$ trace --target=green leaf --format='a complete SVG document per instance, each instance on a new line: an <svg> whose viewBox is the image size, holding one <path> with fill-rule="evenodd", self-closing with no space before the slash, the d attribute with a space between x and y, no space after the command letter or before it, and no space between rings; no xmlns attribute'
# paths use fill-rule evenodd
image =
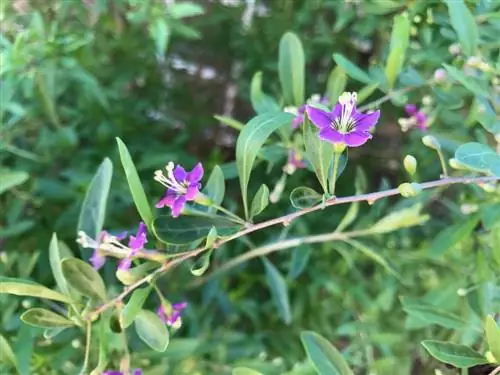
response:
<svg viewBox="0 0 500 375"><path fill-rule="evenodd" d="M345 90L347 83L348 77L344 69L338 66L331 71L328 79L327 86L326 95L328 98L330 103L336 103L339 97Z"/></svg>
<svg viewBox="0 0 500 375"><path fill-rule="evenodd" d="M117 269L116 273L116 277L125 285L130 285L143 278L150 271L158 267L158 263L152 261L148 262L144 262L138 266L132 267L126 270Z"/></svg>
<svg viewBox="0 0 500 375"><path fill-rule="evenodd" d="M496 113L494 109L490 103L488 99L480 97L477 98L479 110L479 115L477 116L477 120L486 130L494 135L500 133L500 117Z"/></svg>
<svg viewBox="0 0 500 375"><path fill-rule="evenodd" d="M63 293L69 296L70 294L68 286L62 272L61 264L62 258L59 248L59 245L56 233L53 233L50 243L49 248L49 257L51 269L55 280L57 285L61 291Z"/></svg>
<svg viewBox="0 0 500 375"><path fill-rule="evenodd" d="M486 319L485 328L486 337L489 349L493 355L497 363L500 363L500 329L497 325L494 318L489 314Z"/></svg>
<svg viewBox="0 0 500 375"><path fill-rule="evenodd" d="M281 274L271 262L264 257L263 256L262 261L264 264L266 272L266 280L271 292L271 294L281 318L285 324L290 324L292 319L290 306L288 292L288 288L285 280Z"/></svg>
<svg viewBox="0 0 500 375"><path fill-rule="evenodd" d="M256 113L261 114L269 112L276 112L280 111L280 107L274 98L262 92L262 72L258 72L254 74L251 82L250 93L250 98L252 106Z"/></svg>
<svg viewBox="0 0 500 375"><path fill-rule="evenodd" d="M391 274L397 278L401 280L401 275L397 271L391 264L391 263L380 254L374 250L363 244L357 241L351 239L344 241L367 256L371 258L382 266Z"/></svg>
<svg viewBox="0 0 500 375"><path fill-rule="evenodd" d="M98 273L87 263L79 259L72 258L62 260L62 272L68 284L75 289L75 290L88 297L98 299L105 302L106 296L106 290L104 282Z"/></svg>
<svg viewBox="0 0 500 375"><path fill-rule="evenodd" d="M28 173L21 171L0 170L0 195L5 192L13 188L22 184L27 181L29 177Z"/></svg>
<svg viewBox="0 0 500 375"><path fill-rule="evenodd" d="M285 103L287 105L294 105L298 107L304 103L305 99L305 58L302 44L298 36L291 32L286 32L282 37L279 44L279 60L278 64L279 76Z"/></svg>
<svg viewBox="0 0 500 375"><path fill-rule="evenodd" d="M238 368L234 368L232 372L232 375L263 375L263 374L259 372L249 368L241 367L236 367Z"/></svg>
<svg viewBox="0 0 500 375"><path fill-rule="evenodd" d="M107 158L105 158L93 178L90 184L83 202L81 209L77 226L77 232L82 231L92 238L97 239L103 227L106 210L106 205L112 178L113 168L111 161ZM90 256L88 251L85 251L81 248L82 259L88 259Z"/></svg>
<svg viewBox="0 0 500 375"><path fill-rule="evenodd" d="M429 247L427 252L432 257L440 257L448 250L466 238L470 236L479 221L480 216L475 214L463 221L448 227L443 230L434 238Z"/></svg>
<svg viewBox="0 0 500 375"><path fill-rule="evenodd" d="M392 89L397 78L403 67L406 51L408 47L410 38L410 25L411 27L407 12L394 17L394 23L391 37L390 50L385 69L385 73L389 87Z"/></svg>
<svg viewBox="0 0 500 375"><path fill-rule="evenodd" d="M175 218L165 215L156 218L153 222L153 231L159 240L165 243L177 245L188 244L206 237L214 226L219 236L228 236L238 231L242 226L221 216L186 215Z"/></svg>
<svg viewBox="0 0 500 375"><path fill-rule="evenodd" d="M269 189L266 184L262 184L253 199L251 204L250 213L250 218L252 218L256 216L262 212L268 206L269 202L269 196L270 194Z"/></svg>
<svg viewBox="0 0 500 375"><path fill-rule="evenodd" d="M294 116L288 113L267 113L256 116L247 123L239 135L236 146L236 160L245 213L245 217L249 218L247 190L253 165L258 154L263 144L271 134L282 126L287 125L289 126Z"/></svg>
<svg viewBox="0 0 500 375"><path fill-rule="evenodd" d="M13 367L17 369L17 363L16 358L10 345L8 341L0 334L0 363L4 363Z"/></svg>
<svg viewBox="0 0 500 375"><path fill-rule="evenodd" d="M149 24L149 32L151 37L155 43L156 49L156 53L160 56L164 56L166 52L171 33L170 27L167 23L166 19L162 18L163 17L159 17Z"/></svg>
<svg viewBox="0 0 500 375"><path fill-rule="evenodd" d="M358 91L357 99L357 103L360 104L362 103L376 91L380 85L379 83L375 83L375 84L368 85L363 87L362 89Z"/></svg>
<svg viewBox="0 0 500 375"><path fill-rule="evenodd" d="M120 325L123 329L128 328L134 321L136 317L142 309L142 307L150 293L152 288L149 285L148 287L137 289L133 292L130 298L122 310L121 310L119 319Z"/></svg>
<svg viewBox="0 0 500 375"><path fill-rule="evenodd" d="M305 149L305 155L313 169L325 193L328 193L328 180L330 167L334 158L334 149L332 145L321 140L318 135L316 130L307 118L306 115L303 124L303 133Z"/></svg>
<svg viewBox="0 0 500 375"><path fill-rule="evenodd" d="M333 58L337 65L344 69L350 77L358 81L369 85L374 83L371 77L356 65L342 55L343 54L334 53Z"/></svg>
<svg viewBox="0 0 500 375"><path fill-rule="evenodd" d="M429 215L421 214L422 206L421 202L410 207L406 208L393 212L386 216L381 219L377 222L370 228L370 232L379 234L394 231L402 228L406 228L423 224L429 219Z"/></svg>
<svg viewBox="0 0 500 375"><path fill-rule="evenodd" d="M449 76L457 81L474 94L479 96L488 97L489 95L488 91L480 85L476 79L470 76L466 76L464 72L454 67L447 64L442 64L446 70Z"/></svg>
<svg viewBox="0 0 500 375"><path fill-rule="evenodd" d="M290 195L290 200L292 204L295 208L302 209L312 207L316 205L322 201L322 196L313 189L308 187L298 187L293 189Z"/></svg>
<svg viewBox="0 0 500 375"><path fill-rule="evenodd" d="M221 168L217 164L213 169L205 186L203 191L215 204L220 205L223 200L225 193L225 180L224 175ZM214 213L217 209L211 207L206 211Z"/></svg>
<svg viewBox="0 0 500 375"><path fill-rule="evenodd" d="M303 346L310 361L319 375L354 375L354 373L344 359L342 355L328 340L316 333L311 331L303 331L300 335Z"/></svg>
<svg viewBox="0 0 500 375"><path fill-rule="evenodd" d="M153 312L146 310L141 310L136 317L134 324L137 333L144 343L145 343L154 350L160 352L164 352L167 348L169 341L169 333L165 323Z"/></svg>
<svg viewBox="0 0 500 375"><path fill-rule="evenodd" d="M169 5L168 10L169 15L175 19L179 19L201 15L204 13L204 8L194 2L187 1L185 2L176 2Z"/></svg>
<svg viewBox="0 0 500 375"><path fill-rule="evenodd" d="M43 333L44 338L48 339L46 340L51 340L65 330L68 327L63 327L61 328L46 328Z"/></svg>
<svg viewBox="0 0 500 375"><path fill-rule="evenodd" d="M288 277L291 280L295 280L305 269L308 263L310 257L311 251L311 247L304 245L299 246L292 249L292 255Z"/></svg>
<svg viewBox="0 0 500 375"><path fill-rule="evenodd" d="M220 115L214 115L214 118L223 124L228 126L238 131L242 130L244 126L244 124L232 118Z"/></svg>
<svg viewBox="0 0 500 375"><path fill-rule="evenodd" d="M447 6L451 24L457 35L463 51L467 56L472 56L477 54L477 47L479 40L479 32L474 17L465 4L463 0L445 0Z"/></svg>
<svg viewBox="0 0 500 375"><path fill-rule="evenodd" d="M353 223L357 216L359 211L359 202L351 203L346 213L343 217L341 221L335 230L338 234L348 227ZM366 191L367 183L367 179L365 174L363 170L359 167L356 169L355 186L356 195L361 195Z"/></svg>
<svg viewBox="0 0 500 375"><path fill-rule="evenodd" d="M58 328L74 326L75 324L70 320L63 316L42 308L32 308L23 313L20 318L26 323L33 326L37 327L46 328Z"/></svg>
<svg viewBox="0 0 500 375"><path fill-rule="evenodd" d="M405 303L403 298L402 302L403 304L403 310L413 317L428 324L434 324L445 328L454 329L464 329L469 323L457 315L442 309L430 305Z"/></svg>
<svg viewBox="0 0 500 375"><path fill-rule="evenodd" d="M450 364L458 368L468 368L474 366L488 363L487 359L485 358L479 353L467 346L447 342L431 340L426 340L421 342L425 349L435 358L444 363Z"/></svg>
<svg viewBox="0 0 500 375"><path fill-rule="evenodd" d="M455 153L455 158L459 163L472 170L483 172L490 172L500 177L500 174L494 172L497 170L494 168L499 168L500 164L500 157L497 153L487 146L476 142L471 142L460 146Z"/></svg>
<svg viewBox="0 0 500 375"><path fill-rule="evenodd" d="M68 303L72 302L70 298L60 293L47 288L43 286L27 280L12 278L0 277L0 294L4 293L9 294L21 296L28 296L47 299Z"/></svg>
<svg viewBox="0 0 500 375"><path fill-rule="evenodd" d="M135 166L134 163L126 146L120 138L116 138L118 146L121 162L126 175L127 180L131 194L139 214L143 221L149 229L153 220L153 214L146 195Z"/></svg>
<svg viewBox="0 0 500 375"><path fill-rule="evenodd" d="M214 249L209 249L204 253L197 258L191 268L190 271L194 276L202 276L206 271L209 268L210 264L211 256ZM208 236L207 238L207 243L208 241Z"/></svg>

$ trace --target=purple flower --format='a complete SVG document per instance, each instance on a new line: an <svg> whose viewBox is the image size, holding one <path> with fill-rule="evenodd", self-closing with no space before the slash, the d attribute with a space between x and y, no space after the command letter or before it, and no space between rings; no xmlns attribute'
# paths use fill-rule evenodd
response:
<svg viewBox="0 0 500 375"><path fill-rule="evenodd" d="M315 94L308 99L307 104L300 105L298 108L290 107L285 108L285 111L297 115L292 121L292 128L295 129L299 127L303 123L307 105L309 104L313 104L317 103L325 105L329 104L328 98L324 97L320 97L320 94Z"/></svg>
<svg viewBox="0 0 500 375"><path fill-rule="evenodd" d="M146 228L145 224L141 221L139 224L136 235L134 236L131 235L129 238L128 247L130 251L127 257L123 259L119 262L118 269L122 270L126 270L130 268L133 257L137 254L137 252L143 248L145 243L147 243Z"/></svg>
<svg viewBox="0 0 500 375"><path fill-rule="evenodd" d="M110 370L106 371L101 375L126 375L126 374L120 371ZM142 370L140 369L137 369L133 370L133 375L142 375Z"/></svg>
<svg viewBox="0 0 500 375"><path fill-rule="evenodd" d="M339 97L339 103L337 103L332 112L327 112L311 106L307 106L307 114L312 123L320 129L319 136L322 139L333 144L344 144L350 147L357 147L362 145L373 137L368 131L375 126L378 121L380 114L380 110L367 114L359 113L356 108L357 94L346 92Z"/></svg>
<svg viewBox="0 0 500 375"><path fill-rule="evenodd" d="M182 310L186 308L187 306L187 302L182 302L178 303L175 303L171 305L171 312L168 316L166 313L163 304L161 304L157 311L157 313L162 321L169 326L173 326L180 318Z"/></svg>
<svg viewBox="0 0 500 375"><path fill-rule="evenodd" d="M306 168L307 166L302 157L302 155L295 150L290 150L288 154L288 158L287 163L284 167L283 170L287 173L291 175L292 174L298 169Z"/></svg>
<svg viewBox="0 0 500 375"><path fill-rule="evenodd" d="M203 176L204 172L202 164L198 163L192 170L191 172L186 172L184 168L178 165L174 168L174 164L170 161L166 167L167 175L166 177L162 170L156 170L154 179L159 182L167 188L167 190L164 196L156 205L157 208L161 208L167 206L171 208L173 217L178 217L181 213L187 201L194 201L199 193L199 190L201 186L200 182Z"/></svg>
<svg viewBox="0 0 500 375"><path fill-rule="evenodd" d="M428 127L428 121L427 117L423 111L419 110L418 109L416 105L412 104L408 104L404 107L407 113L410 117L410 122L414 123L417 127L423 131L426 131Z"/></svg>
<svg viewBox="0 0 500 375"><path fill-rule="evenodd" d="M82 247L94 249L93 253L89 260L95 270L99 270L105 264L106 258L102 253L102 251L106 246L109 243L122 240L127 234L127 232L123 232L115 236L111 235L106 231L100 231L97 241L89 237L85 232L81 231L78 233L79 237L77 241Z"/></svg>

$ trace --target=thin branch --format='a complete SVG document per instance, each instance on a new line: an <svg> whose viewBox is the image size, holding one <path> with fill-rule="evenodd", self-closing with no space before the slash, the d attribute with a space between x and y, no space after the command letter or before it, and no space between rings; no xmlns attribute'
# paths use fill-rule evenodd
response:
<svg viewBox="0 0 500 375"><path fill-rule="evenodd" d="M306 214L320 210L325 209L325 207L348 203L366 201L372 204L379 199L401 194L397 188L384 191L347 197L333 198L319 205L312 207L303 209L291 214L252 225L233 235L219 240L214 245L214 249L225 243L253 232L272 226L279 224L288 225L295 219ZM186 260L197 256L208 249L202 247L174 258L166 262L152 273L146 276L125 288L118 296L102 305L95 310L86 315L86 319L94 317L121 301L130 293L141 285L152 281L157 277L171 269ZM500 177L491 176L493 177L459 177L449 178L418 184L423 189L427 189L457 184L479 184L496 181L500 180ZM312 236L315 242L319 242L332 239L330 236L339 236L345 237L347 233L333 233L324 235ZM268 252L279 250L274 248L276 244L265 246L251 251L246 254L254 254L257 250L264 255ZM303 239L291 239L279 243L280 248L282 246L292 247L302 243Z"/></svg>
<svg viewBox="0 0 500 375"><path fill-rule="evenodd" d="M489 375L495 375L500 374L500 366L499 366L495 368Z"/></svg>

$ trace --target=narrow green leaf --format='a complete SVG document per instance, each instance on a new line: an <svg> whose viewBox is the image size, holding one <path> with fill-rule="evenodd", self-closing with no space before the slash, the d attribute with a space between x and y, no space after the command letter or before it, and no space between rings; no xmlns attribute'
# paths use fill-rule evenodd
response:
<svg viewBox="0 0 500 375"><path fill-rule="evenodd" d="M282 126L287 125L289 126L294 116L288 113L266 113L257 116L252 119L245 125L238 138L236 148L236 160L238 172L240 180L240 185L246 218L249 217L247 190L253 165L258 154L263 144L271 134Z"/></svg>
<svg viewBox="0 0 500 375"><path fill-rule="evenodd" d="M149 285L148 287L137 289L133 292L130 298L122 310L121 309L119 320L120 324L123 329L128 328L134 321L136 317L142 309L142 307L150 293L152 288Z"/></svg>
<svg viewBox="0 0 500 375"><path fill-rule="evenodd" d="M253 108L257 114L261 114L269 112L276 112L280 111L280 107L276 100L262 91L262 72L258 72L254 74L251 82L250 93L250 97Z"/></svg>
<svg viewBox="0 0 500 375"><path fill-rule="evenodd" d="M330 103L337 103L339 96L344 92L347 85L348 77L344 69L337 65L331 72L328 79L327 86L326 95L328 98Z"/></svg>
<svg viewBox="0 0 500 375"><path fill-rule="evenodd" d="M113 168L111 161L107 158L105 158L93 178L89 186L82 205L77 226L77 232L82 231L92 238L97 238L103 227L106 209L106 205L112 178ZM87 260L90 256L89 252L81 249L82 258Z"/></svg>
<svg viewBox="0 0 500 375"><path fill-rule="evenodd" d="M408 47L410 38L410 27L411 25L407 13L394 16L394 23L392 31L390 46L390 50L385 69L385 73L389 87L392 89L397 78L403 67L406 51Z"/></svg>
<svg viewBox="0 0 500 375"><path fill-rule="evenodd" d="M316 205L322 201L322 196L313 189L308 187L298 187L291 191L290 200L292 204L295 208L302 209L312 207Z"/></svg>
<svg viewBox="0 0 500 375"><path fill-rule="evenodd" d="M4 293L16 295L21 296L28 296L53 300L68 303L72 303L71 299L67 296L58 292L54 291L43 286L27 280L3 277L0 277L0 294Z"/></svg>
<svg viewBox="0 0 500 375"><path fill-rule="evenodd" d="M303 331L300 335L303 346L310 361L319 375L354 375L354 373L344 359L342 355L328 340L316 333L311 331Z"/></svg>
<svg viewBox="0 0 500 375"><path fill-rule="evenodd" d="M13 345L14 353L15 353L18 366L17 368L19 373L22 375L31 375L31 361L33 357L33 353L35 337L35 331L39 329L27 324L21 324L21 325L18 331L17 339Z"/></svg>
<svg viewBox="0 0 500 375"><path fill-rule="evenodd" d="M308 263L310 257L311 251L311 247L304 245L299 246L292 249L292 255L288 277L291 280L295 280L305 269Z"/></svg>
<svg viewBox="0 0 500 375"><path fill-rule="evenodd" d="M353 202L349 207L346 213L337 227L335 231L339 233L341 232L354 222L358 214L359 210L359 202ZM362 194L366 191L367 183L367 179L365 174L363 170L359 166L356 170L355 185L356 196Z"/></svg>
<svg viewBox="0 0 500 375"><path fill-rule="evenodd" d="M462 329L468 326L468 322L463 319L455 314L439 308L430 305L418 304L420 305L408 304L403 303L403 310L412 316L419 320L428 324L433 324L438 325L445 328L454 329Z"/></svg>
<svg viewBox="0 0 500 375"><path fill-rule="evenodd" d="M269 202L269 196L270 194L269 189L266 184L262 184L253 199L251 205L250 214L250 218L252 218L256 216L262 212L268 206Z"/></svg>
<svg viewBox="0 0 500 375"><path fill-rule="evenodd" d="M8 341L0 333L0 363L4 363L13 367L17 369L17 361L13 351Z"/></svg>
<svg viewBox="0 0 500 375"><path fill-rule="evenodd" d="M455 158L459 163L472 170L483 172L492 172L494 175L495 165L500 165L500 155L487 146L476 142L471 142L460 146L455 153Z"/></svg>
<svg viewBox="0 0 500 375"><path fill-rule="evenodd" d="M223 124L228 126L238 131L242 130L244 126L244 124L232 118L220 115L214 115L214 118Z"/></svg>
<svg viewBox="0 0 500 375"><path fill-rule="evenodd" d="M474 94L480 96L485 97L489 97L488 90L482 87L474 77L468 76L462 71L454 67L447 64L443 64L443 66L446 70L449 76L457 81Z"/></svg>
<svg viewBox="0 0 500 375"><path fill-rule="evenodd" d="M192 1L184 1L182 2L177 2L169 5L168 10L169 15L176 19L179 19L201 15L204 13L204 8Z"/></svg>
<svg viewBox="0 0 500 375"><path fill-rule="evenodd" d="M22 184L27 181L29 177L28 173L22 171L18 171L0 170L0 195L5 192L13 188Z"/></svg>
<svg viewBox="0 0 500 375"><path fill-rule="evenodd" d="M497 325L495 319L489 314L486 319L485 325L485 329L486 337L489 349L493 355L497 363L500 363L500 329Z"/></svg>
<svg viewBox="0 0 500 375"><path fill-rule="evenodd" d="M77 291L86 296L92 298L96 298L102 301L106 301L106 290L104 282L98 273L87 263L77 258L70 259L64 259L62 262L62 272L67 283Z"/></svg>
<svg viewBox="0 0 500 375"><path fill-rule="evenodd" d="M483 97L476 97L479 112L477 120L486 130L494 135L500 133L500 116L497 115L492 105L489 100Z"/></svg>
<svg viewBox="0 0 500 375"><path fill-rule="evenodd" d="M444 363L450 364L458 368L468 368L474 366L488 363L488 360L479 353L467 346L447 342L431 340L426 340L421 342L425 349L435 358Z"/></svg>
<svg viewBox="0 0 500 375"><path fill-rule="evenodd" d="M184 215L174 219L170 216L164 215L156 218L153 223L153 231L158 239L165 243L177 245L188 244L206 237L214 226L219 236L228 236L233 234L241 228L241 225L235 223L227 218L220 216Z"/></svg>
<svg viewBox="0 0 500 375"><path fill-rule="evenodd" d="M153 312L146 310L141 310L134 321L134 325L137 333L144 343L145 343L154 350L159 352L163 352L166 350L169 343L169 333L165 323Z"/></svg>
<svg viewBox="0 0 500 375"><path fill-rule="evenodd" d="M423 214L421 212L423 204L419 203L407 208L406 208L393 212L386 216L381 219L377 222L370 228L370 232L379 234L394 231L402 228L406 228L423 224L429 219L429 215Z"/></svg>
<svg viewBox="0 0 500 375"><path fill-rule="evenodd" d="M63 293L69 296L69 289L65 279L63 275L61 266L62 258L61 254L59 250L59 245L56 233L53 233L50 243L49 248L49 257L51 269L57 285L61 291Z"/></svg>
<svg viewBox="0 0 500 375"><path fill-rule="evenodd" d="M357 99L357 103L360 104L362 103L375 92L380 85L379 83L375 83L375 84L368 85L363 87L362 89L358 91Z"/></svg>
<svg viewBox="0 0 500 375"><path fill-rule="evenodd" d="M288 292L288 288L285 280L281 274L271 262L264 257L263 256L262 261L264 264L266 272L266 279L271 292L271 294L281 318L285 324L290 324L292 319L290 306Z"/></svg>
<svg viewBox="0 0 500 375"><path fill-rule="evenodd" d="M368 84L372 84L374 83L371 77L360 68L342 55L343 54L334 53L333 58L337 65L343 68L350 77L362 83Z"/></svg>
<svg viewBox="0 0 500 375"><path fill-rule="evenodd" d="M286 32L282 37L279 44L279 57L278 68L282 91L286 105L293 105L298 107L304 103L305 99L305 58L302 44L298 36L291 32Z"/></svg>
<svg viewBox="0 0 500 375"><path fill-rule="evenodd" d="M70 320L63 316L42 308L33 308L26 311L22 314L20 318L26 323L36 327L47 328L60 328L74 326L75 324Z"/></svg>
<svg viewBox="0 0 500 375"><path fill-rule="evenodd" d="M211 256L214 249L209 249L204 253L199 256L195 261L190 270L191 273L195 276L202 276L206 271L209 268L210 264ZM207 239L208 241L208 236Z"/></svg>
<svg viewBox="0 0 500 375"><path fill-rule="evenodd" d="M232 372L232 375L263 375L263 374L259 372L249 368L241 367L236 367L238 368L234 368Z"/></svg>
<svg viewBox="0 0 500 375"><path fill-rule="evenodd" d="M443 230L434 238L429 247L427 252L432 257L440 257L448 250L466 238L470 237L472 232L479 222L480 216L475 214L463 221L448 227Z"/></svg>
<svg viewBox="0 0 500 375"><path fill-rule="evenodd" d="M203 190L203 193L210 197L215 204L220 205L223 200L225 193L225 182L224 175L221 168L217 164L213 169L205 186ZM207 212L213 212L217 211L212 207L207 210Z"/></svg>
<svg viewBox="0 0 500 375"><path fill-rule="evenodd" d="M365 245L360 242L351 239L344 241L367 256L371 258L382 266L391 274L397 278L401 280L401 275L397 271L391 264L391 263L380 254L374 250Z"/></svg>
<svg viewBox="0 0 500 375"><path fill-rule="evenodd" d="M150 35L154 42L156 47L156 53L160 56L164 56L166 52L170 37L171 33L170 27L167 23L166 19L162 17L158 17L149 24L149 31Z"/></svg>
<svg viewBox="0 0 500 375"><path fill-rule="evenodd" d="M127 180L131 194L137 209L143 221L149 229L153 220L153 214L143 187L133 161L126 146L120 138L116 138L118 146L121 162L126 175Z"/></svg>
<svg viewBox="0 0 500 375"><path fill-rule="evenodd" d="M68 327L63 327L61 328L46 328L43 333L44 338L48 339L46 340L51 340L65 330Z"/></svg>
<svg viewBox="0 0 500 375"><path fill-rule="evenodd" d="M117 278L125 285L130 285L134 283L145 276L149 272L154 269L158 267L158 263L152 261L148 262L144 262L138 266L132 267L126 270L117 269L116 274Z"/></svg>
<svg viewBox="0 0 500 375"><path fill-rule="evenodd" d="M463 51L468 56L476 55L478 42L479 42L479 33L476 21L474 17L465 4L463 0L445 0L447 6L451 24L457 35Z"/></svg>

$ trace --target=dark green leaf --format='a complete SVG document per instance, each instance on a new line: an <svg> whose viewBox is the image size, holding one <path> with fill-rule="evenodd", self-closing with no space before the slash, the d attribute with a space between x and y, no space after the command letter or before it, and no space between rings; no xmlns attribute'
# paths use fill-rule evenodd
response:
<svg viewBox="0 0 500 375"><path fill-rule="evenodd" d="M290 324L292 319L289 300L288 292L288 288L285 280L281 274L271 262L264 257L263 256L262 260L264 264L266 272L266 279L271 292L271 294L281 318L285 324Z"/></svg>
<svg viewBox="0 0 500 375"><path fill-rule="evenodd" d="M220 205L223 200L225 193L225 182L224 175L221 168L217 164L213 169L205 186L203 190L204 194L206 194L215 204ZM208 212L216 212L215 208L212 207L208 208Z"/></svg>
<svg viewBox="0 0 500 375"><path fill-rule="evenodd" d="M457 34L459 40L463 51L468 56L472 56L476 54L479 40L479 33L476 21L474 17L465 4L463 0L445 0L447 5L451 24Z"/></svg>
<svg viewBox="0 0 500 375"><path fill-rule="evenodd" d="M457 81L474 94L480 96L488 97L489 95L487 90L480 86L476 79L470 76L466 76L464 72L454 67L447 64L443 64L443 65L450 77Z"/></svg>
<svg viewBox="0 0 500 375"><path fill-rule="evenodd" d="M290 200L292 204L295 208L302 209L312 207L316 205L322 201L322 196L313 189L308 187L298 187L291 191Z"/></svg>
<svg viewBox="0 0 500 375"><path fill-rule="evenodd" d="M408 48L410 36L410 22L407 14L401 14L394 17L394 24L391 37L390 50L385 69L385 74L389 87L392 88L403 66L404 61L407 48Z"/></svg>
<svg viewBox="0 0 500 375"><path fill-rule="evenodd" d="M79 259L73 258L71 259L64 259L62 262L62 272L68 284L76 290L87 297L99 299L103 302L106 298L106 290L104 282L98 273L89 264Z"/></svg>
<svg viewBox="0 0 500 375"><path fill-rule="evenodd" d="M279 44L279 57L278 68L282 91L286 105L294 105L298 107L304 103L305 99L305 58L302 44L298 36L291 32L286 32L282 37Z"/></svg>
<svg viewBox="0 0 500 375"><path fill-rule="evenodd" d="M311 247L304 245L299 246L292 249L292 255L289 272L288 278L292 280L296 279L305 269L308 263L310 257L311 251Z"/></svg>
<svg viewBox="0 0 500 375"><path fill-rule="evenodd" d="M250 218L254 218L253 217L258 215L259 214L268 206L269 202L269 193L270 195L269 189L266 184L262 184L253 199L251 205L250 214Z"/></svg>
<svg viewBox="0 0 500 375"><path fill-rule="evenodd" d="M361 243L357 241L350 239L352 240L346 240L345 242L352 246L381 265L391 274L397 278L401 280L401 276L399 273L392 265L388 260L383 257L380 253Z"/></svg>
<svg viewBox="0 0 500 375"><path fill-rule="evenodd" d="M328 340L316 333L311 331L303 331L301 334L301 340L308 357L319 375L354 375L354 373L344 359L341 354Z"/></svg>
<svg viewBox="0 0 500 375"><path fill-rule="evenodd" d="M473 215L467 219L444 229L432 241L428 250L428 254L432 257L440 257L448 250L466 238L470 237L472 232L479 222L479 215Z"/></svg>
<svg viewBox="0 0 500 375"><path fill-rule="evenodd" d="M60 328L74 326L75 324L70 320L65 317L48 310L41 308L32 308L23 313L20 318L26 323L36 327L47 328Z"/></svg>
<svg viewBox="0 0 500 375"><path fill-rule="evenodd" d="M0 334L0 363L5 363L17 369L17 363L16 358L11 347L6 339Z"/></svg>
<svg viewBox="0 0 500 375"><path fill-rule="evenodd" d="M0 195L5 192L17 186L22 184L27 181L29 177L28 173L22 171L18 171L0 170Z"/></svg>
<svg viewBox="0 0 500 375"><path fill-rule="evenodd" d="M136 317L142 309L142 307L144 304L151 291L151 287L149 285L148 287L137 289L133 292L130 298L124 307L121 311L119 320L120 322L120 326L124 329L129 327L134 321Z"/></svg>
<svg viewBox="0 0 500 375"><path fill-rule="evenodd" d="M347 73L350 77L358 81L369 85L374 83L370 76L357 66L349 60L342 55L343 54L334 53L333 58L337 65L343 68Z"/></svg>
<svg viewBox="0 0 500 375"><path fill-rule="evenodd" d="M488 360L479 353L467 346L447 342L430 340L426 340L421 342L425 349L435 358L444 363L450 364L458 368L468 368L474 366L488 363Z"/></svg>
<svg viewBox="0 0 500 375"><path fill-rule="evenodd" d="M164 352L167 348L169 341L169 333L165 323L153 312L146 310L141 310L135 319L134 324L137 333L144 343L145 343L154 350L160 352Z"/></svg>

